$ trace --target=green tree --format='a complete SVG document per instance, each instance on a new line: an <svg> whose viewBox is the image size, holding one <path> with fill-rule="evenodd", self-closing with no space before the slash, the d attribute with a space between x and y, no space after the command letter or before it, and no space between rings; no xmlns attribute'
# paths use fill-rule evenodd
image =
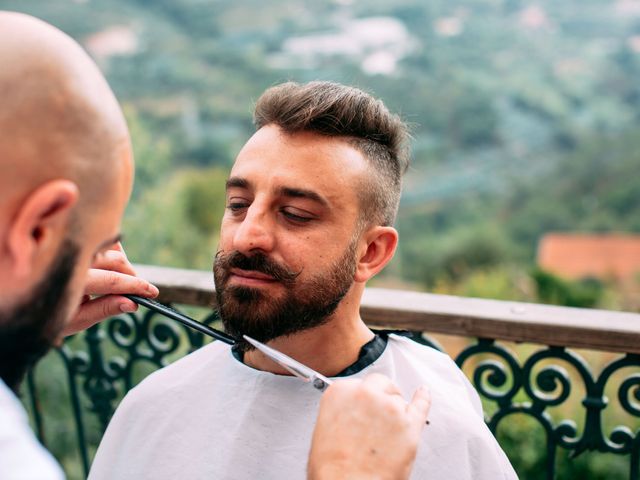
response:
<svg viewBox="0 0 640 480"><path fill-rule="evenodd" d="M129 256L134 262L187 268L210 269L217 244L219 226L224 208L226 171L214 168L203 170L189 169L175 172L165 181L145 192L135 203L131 203L124 219L125 246Z"/></svg>

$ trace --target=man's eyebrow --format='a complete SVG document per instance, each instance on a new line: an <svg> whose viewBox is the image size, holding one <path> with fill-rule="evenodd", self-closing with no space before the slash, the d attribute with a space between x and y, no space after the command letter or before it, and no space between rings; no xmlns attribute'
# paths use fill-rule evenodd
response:
<svg viewBox="0 0 640 480"><path fill-rule="evenodd" d="M230 177L226 182L226 189L232 188L234 187L241 188L245 188L245 189L249 187L249 183L246 179L239 177Z"/></svg>
<svg viewBox="0 0 640 480"><path fill-rule="evenodd" d="M117 243L122 241L122 234L119 234L117 235L111 239L107 240L101 244L98 248L98 252Z"/></svg>
<svg viewBox="0 0 640 480"><path fill-rule="evenodd" d="M279 194L283 196L297 198L306 198L316 202L326 207L330 204L328 202L324 197L317 193L311 190L287 187L283 187L279 189Z"/></svg>

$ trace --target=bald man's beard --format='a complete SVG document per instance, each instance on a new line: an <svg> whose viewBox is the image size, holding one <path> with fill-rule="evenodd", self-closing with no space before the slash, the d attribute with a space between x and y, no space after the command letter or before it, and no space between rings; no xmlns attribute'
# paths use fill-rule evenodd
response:
<svg viewBox="0 0 640 480"><path fill-rule="evenodd" d="M0 379L18 395L20 385L27 371L43 356L47 353L59 336L66 323L69 310L67 303L67 289L72 276L79 249L71 242L67 240L61 248L47 274L26 298L8 312L0 311Z"/></svg>
<svg viewBox="0 0 640 480"><path fill-rule="evenodd" d="M238 347L243 350L250 350L250 345L242 340L242 335L247 335L261 342L267 342L275 338L290 335L322 325L328 321L353 284L356 265L356 244L354 240L339 260L333 263L327 271L303 281L299 279L299 273L293 272L260 253L248 257L237 251L226 254L218 251L214 265L214 275L219 313L226 331L238 340ZM261 289L244 286L227 286L233 268L261 272L272 276L285 287L285 294L274 298Z"/></svg>

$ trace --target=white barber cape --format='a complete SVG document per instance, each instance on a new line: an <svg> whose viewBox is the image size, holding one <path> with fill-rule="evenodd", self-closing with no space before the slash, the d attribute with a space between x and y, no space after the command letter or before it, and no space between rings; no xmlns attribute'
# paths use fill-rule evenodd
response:
<svg viewBox="0 0 640 480"><path fill-rule="evenodd" d="M38 441L30 428L26 412L13 392L0 379L0 480L64 480L64 474L49 452L44 449Z"/></svg>
<svg viewBox="0 0 640 480"><path fill-rule="evenodd" d="M311 439L321 394L308 384L294 377L282 376L253 369L234 358L228 345L215 342L152 374L126 396L110 423L97 453L89 476L89 480L194 479L225 480L304 480ZM425 427L411 479L447 480L480 479L484 480L513 479L517 477L508 460L484 422L479 397L466 378L449 357L437 351L396 335L389 335L388 344L378 359L352 377L361 377L374 372L385 374L395 382L408 401L420 384L427 384L433 394L429 425Z"/></svg>

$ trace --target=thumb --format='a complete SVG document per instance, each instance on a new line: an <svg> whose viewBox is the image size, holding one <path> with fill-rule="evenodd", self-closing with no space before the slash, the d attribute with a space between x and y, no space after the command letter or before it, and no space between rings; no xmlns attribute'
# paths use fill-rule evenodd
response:
<svg viewBox="0 0 640 480"><path fill-rule="evenodd" d="M423 426L427 421L428 414L431 406L431 396L427 386L422 386L416 390L411 401L407 406L407 413L411 421L418 425Z"/></svg>

